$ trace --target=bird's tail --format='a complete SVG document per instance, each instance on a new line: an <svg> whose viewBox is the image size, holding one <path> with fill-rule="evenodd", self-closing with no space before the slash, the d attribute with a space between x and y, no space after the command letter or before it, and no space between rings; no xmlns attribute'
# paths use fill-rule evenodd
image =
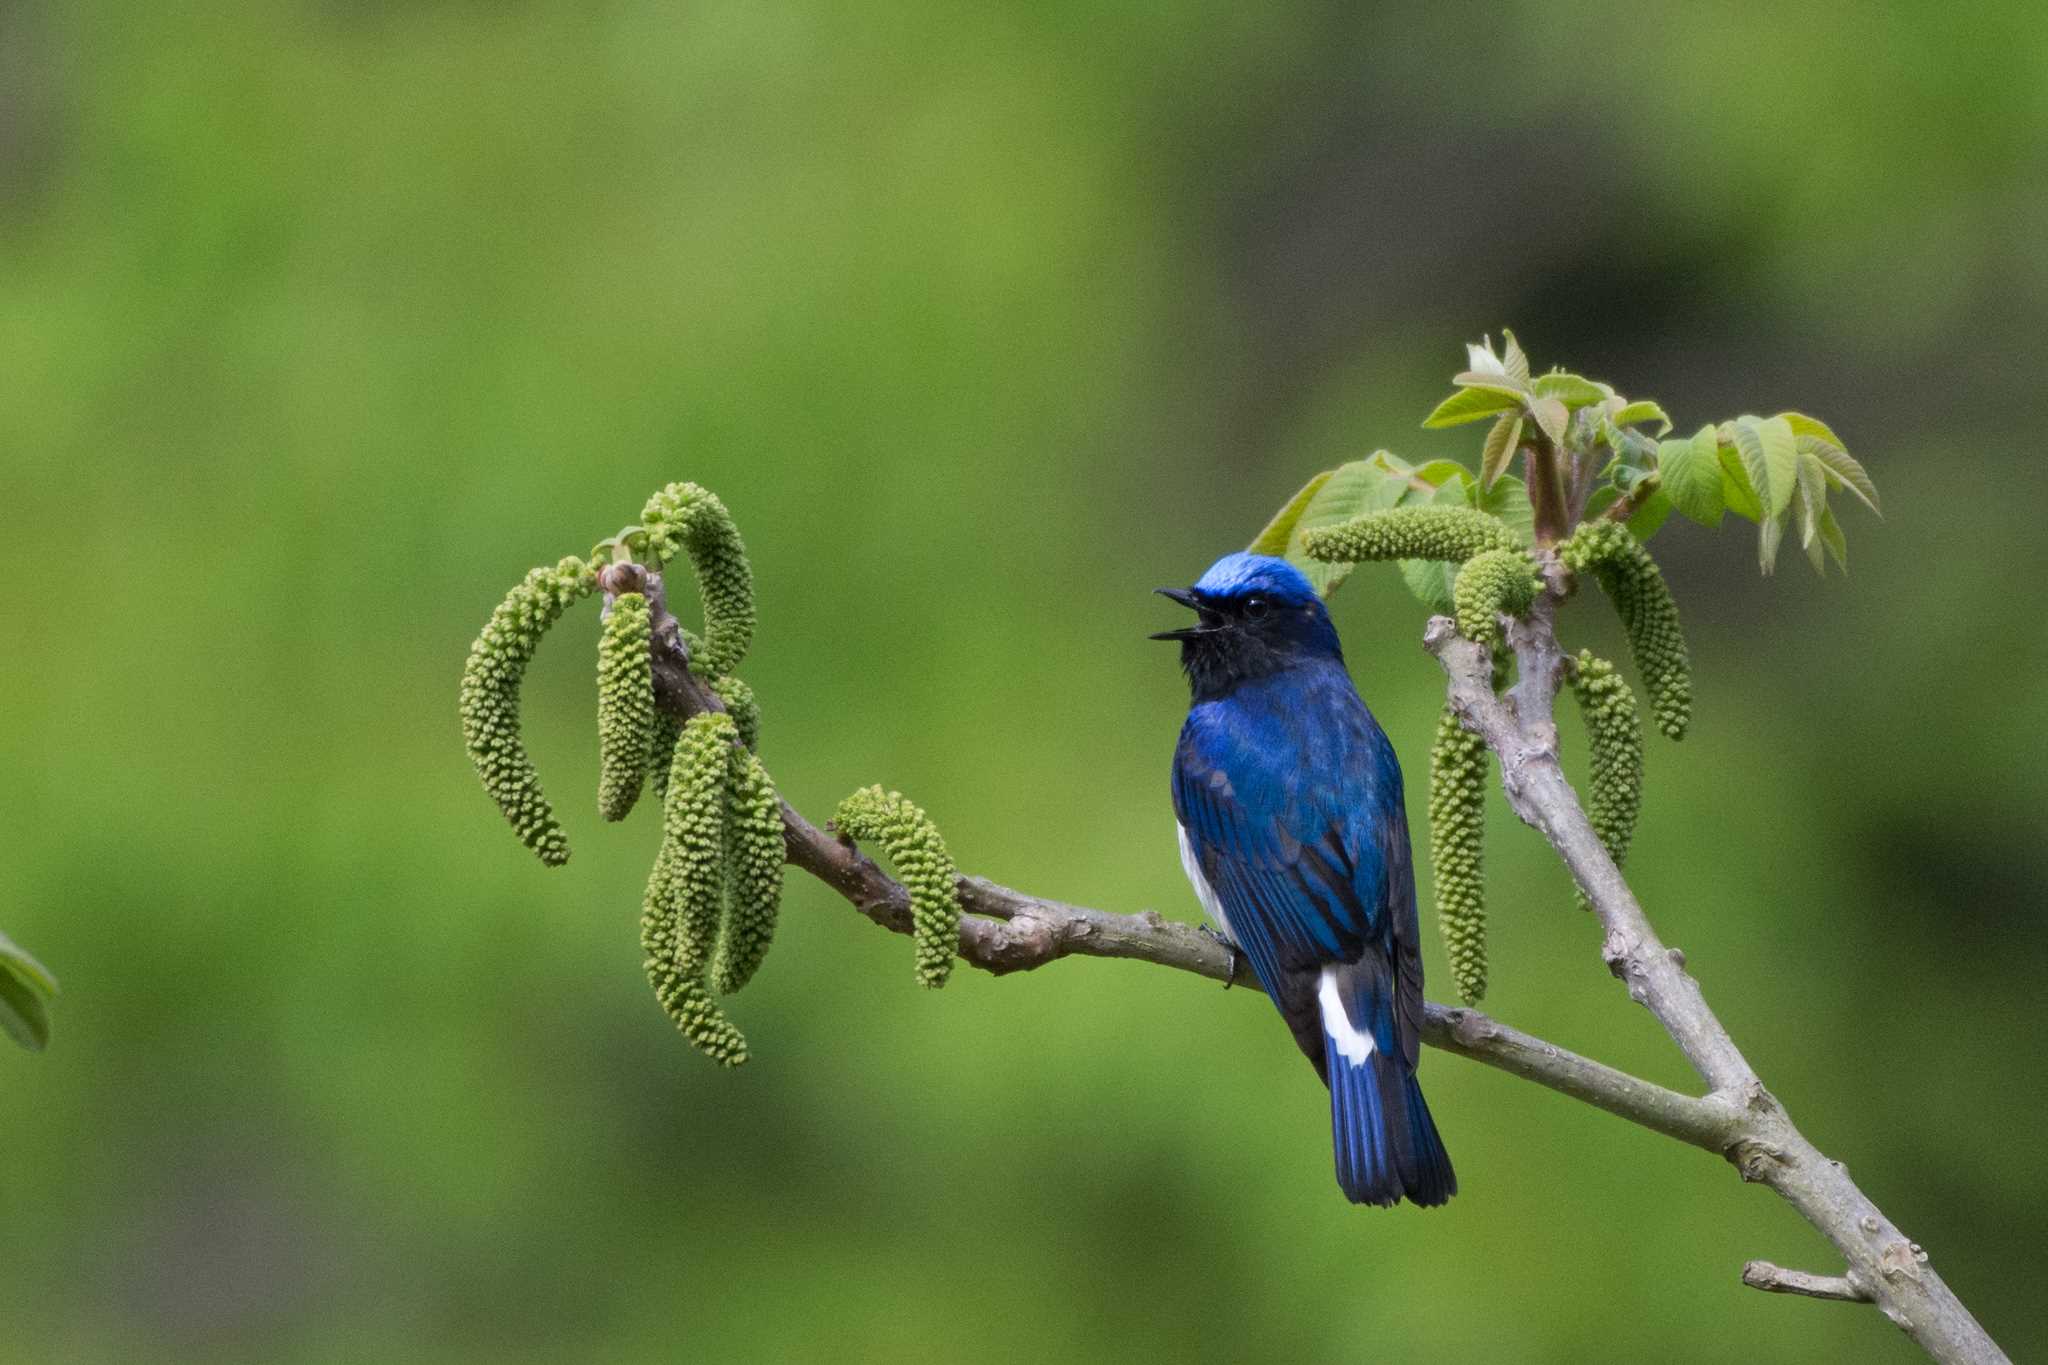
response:
<svg viewBox="0 0 2048 1365"><path fill-rule="evenodd" d="M1342 979L1353 974L1342 968L1325 969L1321 993L1326 1061L1330 1090L1337 1181L1351 1202L1390 1207L1404 1197L1421 1206L1442 1205L1456 1192L1456 1176L1414 1075L1395 1039L1392 993L1378 982Z"/></svg>

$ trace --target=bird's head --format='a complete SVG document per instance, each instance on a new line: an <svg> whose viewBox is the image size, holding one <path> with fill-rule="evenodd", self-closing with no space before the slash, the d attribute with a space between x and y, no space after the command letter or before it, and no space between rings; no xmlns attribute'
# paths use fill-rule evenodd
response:
<svg viewBox="0 0 2048 1365"><path fill-rule="evenodd" d="M1236 552L1221 558L1190 588L1161 588L1156 591L1198 612L1194 625L1152 635L1153 639L1180 641L1183 664L1197 698L1222 694L1243 681L1314 660L1342 661L1340 642L1323 604L1307 576L1281 558Z"/></svg>

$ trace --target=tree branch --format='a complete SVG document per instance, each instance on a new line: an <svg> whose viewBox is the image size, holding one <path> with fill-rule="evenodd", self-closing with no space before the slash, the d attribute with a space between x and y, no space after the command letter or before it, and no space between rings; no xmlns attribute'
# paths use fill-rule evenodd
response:
<svg viewBox="0 0 2048 1365"><path fill-rule="evenodd" d="M1545 554L1547 589L1525 622L1507 621L1521 679L1505 698L1492 693L1490 656L1441 617L1431 619L1423 641L1448 674L1450 705L1499 756L1503 784L1515 813L1545 836L1588 894L1606 932L1602 956L1634 1000L1649 1007L1711 1089L1703 1098L1681 1094L1565 1050L1468 1009L1426 1005L1423 1041L1565 1094L1654 1131L1726 1156L1746 1180L1762 1182L1780 1194L1832 1241L1850 1266L1840 1283L1751 1261L1743 1281L1773 1291L1870 1300L1935 1359L1960 1365L2010 1365L2005 1356L1932 1270L1925 1256L1851 1183L1843 1166L1826 1158L1796 1130L1707 1006L1679 951L1661 944L1561 774L1553 706L1565 663L1551 623L1570 582L1565 570ZM1154 911L1120 914L1044 899L976 877L961 876L961 958L997 975L1039 967L1071 955L1140 960L1257 990L1244 961L1194 926L1164 919ZM900 934L911 932L908 892L854 846L820 829L785 801L782 806L787 862L825 883L875 923ZM667 608L661 575L629 565L606 569L606 592L644 590L651 607L657 703L680 719L725 705L693 674L679 625Z"/></svg>
<svg viewBox="0 0 2048 1365"><path fill-rule="evenodd" d="M1764 1291L1846 1302L1870 1302L1873 1296L1856 1282L1845 1276L1826 1276L1783 1268L1764 1260L1753 1260L1745 1264L1742 1274L1744 1284Z"/></svg>
<svg viewBox="0 0 2048 1365"><path fill-rule="evenodd" d="M1724 1153L1747 1181L1764 1183L1785 1199L1833 1243L1848 1265L1847 1279L1930 1355L1941 1362L2007 1362L2007 1358L1931 1267L1926 1256L1851 1181L1843 1165L1824 1156L1800 1131L1756 1075L1685 969L1684 955L1662 943L1589 822L1560 766L1554 704L1566 662L1553 630L1556 610L1572 586L1568 573L1547 553L1542 556L1547 588L1525 621L1507 621L1507 642L1516 651L1519 680L1505 697L1493 693L1491 658L1485 648L1458 635L1448 617L1431 618L1424 643L1447 674L1449 703L1467 728L1482 736L1500 760L1502 786L1515 813L1548 840L1588 897L1604 929L1603 959L1634 1000L1649 1009L1718 1098L1736 1115Z"/></svg>

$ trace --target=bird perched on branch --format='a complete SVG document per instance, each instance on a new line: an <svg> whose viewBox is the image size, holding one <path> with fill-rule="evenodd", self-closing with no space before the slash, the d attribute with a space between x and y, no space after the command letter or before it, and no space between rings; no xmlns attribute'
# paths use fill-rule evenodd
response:
<svg viewBox="0 0 2048 1365"><path fill-rule="evenodd" d="M1176 749L1171 781L1184 869L1214 924L1244 956L1330 1090L1337 1182L1353 1203L1441 1205L1456 1191L1455 1176L1415 1078L1424 1002L1412 858L1397 755L1350 680L1334 626L1308 578L1281 559L1238 552L1218 560L1193 587L1157 590L1198 613L1197 623L1151 637L1179 642L1193 700Z"/></svg>

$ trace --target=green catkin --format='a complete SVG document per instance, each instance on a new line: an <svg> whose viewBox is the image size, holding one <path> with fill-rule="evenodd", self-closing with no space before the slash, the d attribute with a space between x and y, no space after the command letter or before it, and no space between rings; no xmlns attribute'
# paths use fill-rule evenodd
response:
<svg viewBox="0 0 2048 1365"><path fill-rule="evenodd" d="M671 483L652 496L641 513L650 552L658 562L671 561L679 552L688 553L704 609L705 639L702 651L693 651L692 669L700 677L711 680L735 670L749 648L756 620L750 568L739 533L722 501L695 483Z"/></svg>
<svg viewBox="0 0 2048 1365"><path fill-rule="evenodd" d="M729 746L731 770L725 826L727 896L725 921L711 969L713 987L723 995L738 991L751 979L770 947L775 929L782 887L785 846L780 804L775 788L759 759L747 749Z"/></svg>
<svg viewBox="0 0 2048 1365"><path fill-rule="evenodd" d="M665 800L669 775L675 743L681 732L683 721L664 710L659 710L650 744L649 779L658 800ZM680 630L690 660L700 657L704 648L702 640L686 628Z"/></svg>
<svg viewBox="0 0 2048 1365"><path fill-rule="evenodd" d="M847 838L880 843L910 894L913 919L916 977L927 988L943 987L951 970L958 946L961 909L956 889L957 871L942 837L925 812L898 793L872 786L850 794L837 809L836 826Z"/></svg>
<svg viewBox="0 0 2048 1365"><path fill-rule="evenodd" d="M1577 656L1571 683L1586 724L1592 754L1587 815L1613 862L1620 868L1626 860L1640 811L1643 788L1643 750L1641 725L1634 695L1612 663L1582 649ZM1581 891L1578 898L1582 909L1589 903Z"/></svg>
<svg viewBox="0 0 2048 1365"><path fill-rule="evenodd" d="M648 767L650 782L657 800L665 802L675 747L682 731L683 721L665 710L658 710L650 737Z"/></svg>
<svg viewBox="0 0 2048 1365"><path fill-rule="evenodd" d="M1585 523L1557 548L1560 560L1575 573L1593 575L1614 604L1629 641L1636 668L1643 681L1659 729L1674 741L1682 738L1689 724L1691 708L1690 665L1676 605L1657 565L1637 539L1617 522L1599 520Z"/></svg>
<svg viewBox="0 0 2048 1365"><path fill-rule="evenodd" d="M646 774L656 724L650 652L649 604L643 594L627 593L615 598L607 612L599 642L598 696L598 731L600 750L599 812L603 820L616 821L624 819L638 799Z"/></svg>
<svg viewBox="0 0 2048 1365"><path fill-rule="evenodd" d="M1467 507L1429 506L1397 508L1365 514L1345 523L1308 532L1303 545L1310 557L1334 563L1412 559L1463 563L1484 551L1516 549L1519 544L1512 530L1495 516Z"/></svg>
<svg viewBox="0 0 2048 1365"><path fill-rule="evenodd" d="M729 1067L748 1060L745 1039L715 1004L704 979L718 933L726 892L726 809L731 767L729 755L735 731L729 716L711 712L689 720L677 742L664 807L664 839L649 880L642 918L642 943L647 954L646 969L661 1006L688 1040L707 1056Z"/></svg>
<svg viewBox="0 0 2048 1365"><path fill-rule="evenodd" d="M1487 981L1487 953L1482 852L1485 788L1489 764L1483 739L1465 730L1447 706L1441 714L1431 756L1430 819L1431 860L1438 921L1457 989L1465 1003L1476 1004L1484 997Z"/></svg>
<svg viewBox="0 0 2048 1365"><path fill-rule="evenodd" d="M1519 616L1527 611L1542 588L1533 561L1526 552L1518 548L1483 550L1466 562L1458 573L1453 591L1458 632L1496 652L1503 643L1499 621L1500 614Z"/></svg>
<svg viewBox="0 0 2048 1365"><path fill-rule="evenodd" d="M549 867L565 863L570 855L566 837L542 789L520 732L520 684L541 638L570 605L596 588L596 571L573 555L551 567L534 568L501 602L472 646L462 676L459 707L466 747L484 787L512 825L519 838Z"/></svg>
<svg viewBox="0 0 2048 1365"><path fill-rule="evenodd" d="M757 751L759 746L760 710L751 687L736 675L728 674L715 680L713 689L725 703L736 724L741 741L747 749Z"/></svg>

